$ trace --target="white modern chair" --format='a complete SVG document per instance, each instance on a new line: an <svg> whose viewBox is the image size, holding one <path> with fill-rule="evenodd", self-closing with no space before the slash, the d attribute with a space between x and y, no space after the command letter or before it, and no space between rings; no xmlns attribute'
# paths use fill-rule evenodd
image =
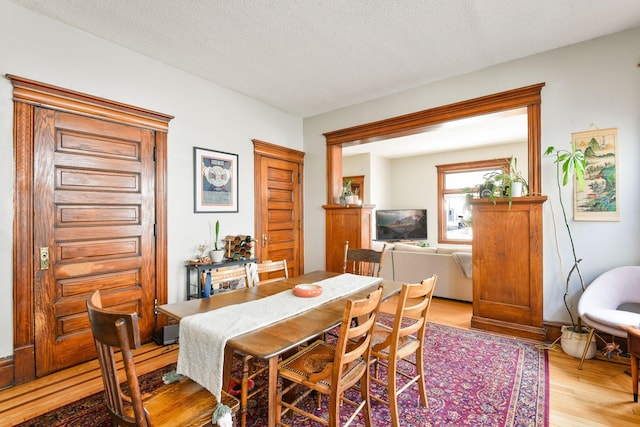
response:
<svg viewBox="0 0 640 427"><path fill-rule="evenodd" d="M619 327L630 325L640 325L640 266L623 266L606 271L599 276L589 285L580 298L578 306L578 313L583 323L591 328L579 366L581 370L591 340L596 330L618 337L626 339L628 334Z"/></svg>

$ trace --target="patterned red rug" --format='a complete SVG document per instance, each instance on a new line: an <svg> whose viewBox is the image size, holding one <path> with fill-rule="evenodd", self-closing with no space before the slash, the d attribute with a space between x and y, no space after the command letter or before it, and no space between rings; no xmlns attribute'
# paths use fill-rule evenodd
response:
<svg viewBox="0 0 640 427"><path fill-rule="evenodd" d="M417 388L413 385L399 397L400 417L404 426L543 426L548 427L548 400L549 390L547 353L533 342L482 332L449 327L431 323L427 330L426 353L426 380L429 408L420 407ZM102 401L102 392L21 424L20 427L61 426L76 426L109 427L110 423L106 409ZM249 405L248 425L252 427L266 426L267 406L266 395L262 394ZM148 391L162 384L162 375L176 366L170 365L164 368L141 377L144 389ZM380 426L390 425L389 408L372 400L374 424ZM291 424L302 427L316 425L303 419L296 420ZM384 390L375 389L371 392L385 394ZM363 425L362 419L354 424Z"/></svg>

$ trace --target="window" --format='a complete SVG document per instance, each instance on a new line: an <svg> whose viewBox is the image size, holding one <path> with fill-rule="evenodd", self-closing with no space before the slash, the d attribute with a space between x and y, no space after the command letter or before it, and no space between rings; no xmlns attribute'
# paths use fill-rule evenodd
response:
<svg viewBox="0 0 640 427"><path fill-rule="evenodd" d="M466 201L467 195L476 190L471 190L483 182L483 175L495 171L503 171L509 159L496 159L490 160L444 165L437 165L438 181L438 243L470 243L472 239L472 225L471 210Z"/></svg>

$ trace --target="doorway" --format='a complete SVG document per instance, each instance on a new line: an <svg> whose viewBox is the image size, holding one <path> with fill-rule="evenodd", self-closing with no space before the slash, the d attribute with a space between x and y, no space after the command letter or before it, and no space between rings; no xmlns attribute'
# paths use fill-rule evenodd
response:
<svg viewBox="0 0 640 427"><path fill-rule="evenodd" d="M325 133L327 148L327 204L332 205L342 190L342 146L355 145L390 139L402 136L413 135L427 131L431 127L451 121L525 107L527 112L528 146L528 178L530 193L537 194L541 192L541 119L540 115L541 101L541 91L544 83L534 85L421 111L405 115Z"/></svg>
<svg viewBox="0 0 640 427"><path fill-rule="evenodd" d="M286 260L290 278L304 273L303 210L302 194L303 182L304 153L299 151L254 139L254 169L255 209L255 228L257 243L257 255L261 261L271 260L273 261Z"/></svg>

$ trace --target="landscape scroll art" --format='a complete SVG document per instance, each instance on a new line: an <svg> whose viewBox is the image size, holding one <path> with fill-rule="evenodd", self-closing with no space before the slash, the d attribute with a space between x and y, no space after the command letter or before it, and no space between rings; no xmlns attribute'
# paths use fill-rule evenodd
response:
<svg viewBox="0 0 640 427"><path fill-rule="evenodd" d="M617 141L618 135L617 128L608 128L572 133L572 140L576 148L583 152L586 162L584 178L584 186L580 190L575 184L574 197L574 221L619 221L618 188L616 175L617 171Z"/></svg>
<svg viewBox="0 0 640 427"><path fill-rule="evenodd" d="M238 155L196 147L194 147L194 212L198 213L221 212L238 212Z"/></svg>

